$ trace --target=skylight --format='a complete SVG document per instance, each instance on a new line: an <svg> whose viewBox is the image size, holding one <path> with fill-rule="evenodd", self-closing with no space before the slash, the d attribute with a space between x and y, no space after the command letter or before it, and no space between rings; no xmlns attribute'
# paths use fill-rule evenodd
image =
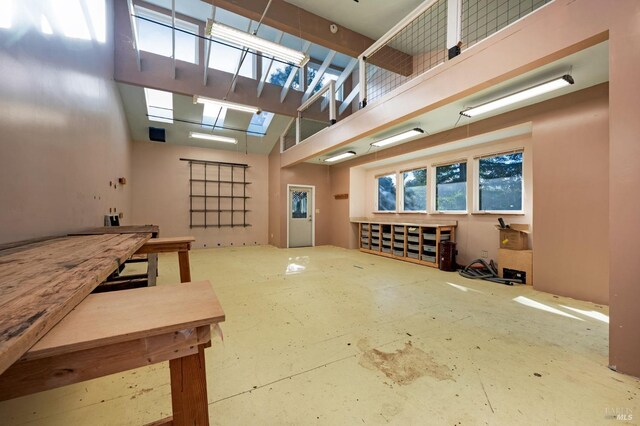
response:
<svg viewBox="0 0 640 426"><path fill-rule="evenodd" d="M136 28L137 26L139 49L166 57L172 57L172 29L170 28L172 21L170 16L137 6L135 6L135 13L137 17ZM182 20L176 19L175 24L176 28L183 31L175 31L175 49L176 59L196 64L198 63L198 45L197 38L194 34L198 34L199 30L197 25ZM186 30L189 34L182 32Z"/></svg>
<svg viewBox="0 0 640 426"><path fill-rule="evenodd" d="M13 1L0 1L0 28L8 29L12 27L13 9Z"/></svg>
<svg viewBox="0 0 640 426"><path fill-rule="evenodd" d="M208 67L213 68L233 74L235 74L243 52L242 48L238 47L232 47L227 43L223 44L215 41L211 43L211 49ZM239 72L239 75L250 78L254 78L253 63L255 60L255 56L253 53L247 52Z"/></svg>
<svg viewBox="0 0 640 426"><path fill-rule="evenodd" d="M258 114L254 114L248 127L247 131L251 132L262 133L266 133L271 122L275 114L268 112L264 112L264 111Z"/></svg>
<svg viewBox="0 0 640 426"><path fill-rule="evenodd" d="M173 93L153 89L145 88L145 95L147 110L148 120L168 123L173 123Z"/></svg>
<svg viewBox="0 0 640 426"><path fill-rule="evenodd" d="M49 22L47 18L43 15L41 17L41 32L49 35L53 34L53 31Z"/></svg>
<svg viewBox="0 0 640 426"><path fill-rule="evenodd" d="M227 109L226 107L222 107L211 104L204 104L202 124L203 124L203 127L218 126L223 126L226 115Z"/></svg>

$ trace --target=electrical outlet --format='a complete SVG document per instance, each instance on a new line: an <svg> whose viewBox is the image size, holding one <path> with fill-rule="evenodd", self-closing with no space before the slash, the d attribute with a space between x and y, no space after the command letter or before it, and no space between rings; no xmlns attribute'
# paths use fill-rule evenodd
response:
<svg viewBox="0 0 640 426"><path fill-rule="evenodd" d="M481 253L481 258L485 259L488 258L488 251L486 250L482 250Z"/></svg>

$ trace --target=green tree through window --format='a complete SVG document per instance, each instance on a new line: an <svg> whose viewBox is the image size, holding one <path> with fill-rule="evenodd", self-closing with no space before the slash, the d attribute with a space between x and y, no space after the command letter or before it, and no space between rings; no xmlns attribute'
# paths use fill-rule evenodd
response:
<svg viewBox="0 0 640 426"><path fill-rule="evenodd" d="M396 174L382 176L377 178L378 192L378 211L392 211L396 210Z"/></svg>
<svg viewBox="0 0 640 426"><path fill-rule="evenodd" d="M506 154L485 158L479 159L479 207L481 211L518 211L522 210L522 171L523 152Z"/></svg>
<svg viewBox="0 0 640 426"><path fill-rule="evenodd" d="M462 211L466 210L466 195L467 173L467 166L466 162L462 162L436 167L436 210L441 211Z"/></svg>
<svg viewBox="0 0 640 426"><path fill-rule="evenodd" d="M406 211L426 211L426 196L427 172L426 168L419 169L403 172L403 209Z"/></svg>

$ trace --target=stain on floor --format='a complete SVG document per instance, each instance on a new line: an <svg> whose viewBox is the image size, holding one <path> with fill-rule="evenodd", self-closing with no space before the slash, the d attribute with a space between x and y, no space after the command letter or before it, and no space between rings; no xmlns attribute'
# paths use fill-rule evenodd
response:
<svg viewBox="0 0 640 426"><path fill-rule="evenodd" d="M359 361L360 365L371 370L379 370L396 383L400 385L407 385L424 376L430 376L440 380L453 380L450 368L446 365L437 363L432 356L425 352L421 349L413 346L411 340L405 343L404 348L396 350L395 352L384 352L374 348L370 348L366 340L361 340L357 346L364 352Z"/></svg>

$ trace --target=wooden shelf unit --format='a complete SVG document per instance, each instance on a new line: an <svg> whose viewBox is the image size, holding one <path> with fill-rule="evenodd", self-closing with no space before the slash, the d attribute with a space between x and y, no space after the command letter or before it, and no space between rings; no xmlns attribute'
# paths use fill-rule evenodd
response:
<svg viewBox="0 0 640 426"><path fill-rule="evenodd" d="M433 267L438 267L439 241L450 241L455 242L455 235L456 225L397 223L396 222L358 222L359 247L360 251Z"/></svg>

